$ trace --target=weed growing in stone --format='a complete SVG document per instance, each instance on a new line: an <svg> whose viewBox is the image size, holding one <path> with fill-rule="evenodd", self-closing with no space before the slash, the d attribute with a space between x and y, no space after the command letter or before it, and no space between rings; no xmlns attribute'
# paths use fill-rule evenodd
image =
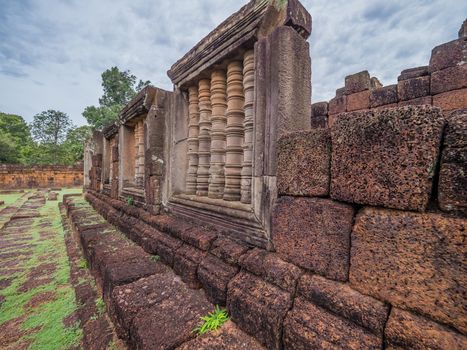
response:
<svg viewBox="0 0 467 350"><path fill-rule="evenodd" d="M98 315L101 315L105 313L106 307L104 302L102 298L101 297L95 300L97 301L95 302L97 310Z"/></svg>
<svg viewBox="0 0 467 350"><path fill-rule="evenodd" d="M81 269L87 269L88 267L87 261L83 258L82 257L79 261L78 266Z"/></svg>
<svg viewBox="0 0 467 350"><path fill-rule="evenodd" d="M134 205L134 199L132 197L128 197L127 200L127 205L132 206Z"/></svg>
<svg viewBox="0 0 467 350"><path fill-rule="evenodd" d="M209 331L215 330L221 327L225 322L229 320L228 314L227 314L226 310L222 309L216 304L214 312L209 313L209 314L200 318L204 321L202 325L194 329L193 331L200 335L204 334Z"/></svg>
<svg viewBox="0 0 467 350"><path fill-rule="evenodd" d="M151 260L156 262L160 260L160 256L158 255L152 255L151 258Z"/></svg>

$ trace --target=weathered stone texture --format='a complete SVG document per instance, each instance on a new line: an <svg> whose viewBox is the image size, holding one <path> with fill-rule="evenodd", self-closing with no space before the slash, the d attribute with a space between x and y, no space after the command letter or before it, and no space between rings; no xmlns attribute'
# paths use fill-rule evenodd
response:
<svg viewBox="0 0 467 350"><path fill-rule="evenodd" d="M331 144L329 130L325 129L319 129L286 134L278 140L278 168L277 173L278 189L279 195L325 196L329 194Z"/></svg>
<svg viewBox="0 0 467 350"><path fill-rule="evenodd" d="M220 350L224 349L233 350L264 350L263 346L257 341L255 339L239 329L233 322L228 321L219 329L215 331L211 331L188 342L177 348L177 350Z"/></svg>
<svg viewBox="0 0 467 350"><path fill-rule="evenodd" d="M229 264L236 265L238 264L239 258L249 250L247 246L234 241L228 238L224 237L220 237L213 242L212 247L210 253L216 256L224 261Z"/></svg>
<svg viewBox="0 0 467 350"><path fill-rule="evenodd" d="M463 88L467 87L467 61L465 64L457 66L451 67L438 71L431 73L431 94L434 95L445 92L449 91Z"/></svg>
<svg viewBox="0 0 467 350"><path fill-rule="evenodd" d="M429 75L429 66L420 66L422 67L418 67L407 69L402 71L398 78L398 81L406 80Z"/></svg>
<svg viewBox="0 0 467 350"><path fill-rule="evenodd" d="M70 187L83 185L83 166L60 166L56 165L52 166L28 166L16 164L0 164L0 189L42 188L53 187Z"/></svg>
<svg viewBox="0 0 467 350"><path fill-rule="evenodd" d="M356 73L345 77L345 94L348 95L370 89L371 87L371 81L370 76L368 71L361 71L363 72Z"/></svg>
<svg viewBox="0 0 467 350"><path fill-rule="evenodd" d="M229 313L233 321L244 331L254 336L264 345L269 349L281 349L282 325L284 318L292 303L290 294L270 284L255 276L248 273L243 272L239 274L229 283L227 305Z"/></svg>
<svg viewBox="0 0 467 350"><path fill-rule="evenodd" d="M448 324L463 332L467 332L467 319L464 308L467 282L467 267L465 263L465 251L464 246L467 221L461 218L455 218L433 213L426 214L371 208L365 208L358 216L352 232L352 243L350 267L350 284L361 292L400 307L424 314L435 320Z"/></svg>
<svg viewBox="0 0 467 350"><path fill-rule="evenodd" d="M370 96L370 107L375 108L381 106L397 103L398 101L397 85L391 85L372 90Z"/></svg>
<svg viewBox="0 0 467 350"><path fill-rule="evenodd" d="M220 305L225 305L227 297L227 286L231 279L238 273L239 269L238 267L226 263L220 259L210 254L208 254L204 260L200 264L197 272L198 278L204 289L208 298L213 304Z"/></svg>
<svg viewBox="0 0 467 350"><path fill-rule="evenodd" d="M130 330L131 338L130 343L137 349L173 349L194 337L193 329L200 325L200 317L204 316L208 313L213 311L214 307L206 301L204 294L200 291L187 290L182 284L177 286L177 291L170 296L170 298L166 298L149 308L145 308L138 313L133 320ZM156 295L160 295L159 291Z"/></svg>
<svg viewBox="0 0 467 350"><path fill-rule="evenodd" d="M377 336L346 319L334 315L315 305L301 297L295 299L293 309L288 313L284 323L284 331L283 340L285 349L305 350L312 349L382 349L383 337Z"/></svg>
<svg viewBox="0 0 467 350"><path fill-rule="evenodd" d="M398 84L398 96L401 101L409 100L429 95L430 93L430 76L425 76L399 81Z"/></svg>
<svg viewBox="0 0 467 350"><path fill-rule="evenodd" d="M246 253L240 260L240 266L252 273L292 294L295 293L296 285L299 278L302 274L302 270L296 266L280 259L278 255L274 253L270 253L262 249L255 248Z"/></svg>
<svg viewBox="0 0 467 350"><path fill-rule="evenodd" d="M445 43L433 48L430 60L430 64L429 66L430 72L438 71L446 68L453 67L458 65L462 62L467 62L467 36L462 38L458 39Z"/></svg>
<svg viewBox="0 0 467 350"><path fill-rule="evenodd" d="M432 100L433 100L432 96L426 96L418 98L417 98L405 101L400 101L397 105L401 107L405 106L409 106L426 105L432 105Z"/></svg>
<svg viewBox="0 0 467 350"><path fill-rule="evenodd" d="M364 91L363 91L347 95L347 99L346 103L347 103L346 109L349 113L350 111L363 110L368 109L370 106L370 90L366 90Z"/></svg>
<svg viewBox="0 0 467 350"><path fill-rule="evenodd" d="M332 147L331 182L331 197L342 201L401 209L423 211L427 207L432 188L444 124L444 118L439 109L424 106L396 108L364 112L357 112L341 115L331 129Z"/></svg>
<svg viewBox="0 0 467 350"><path fill-rule="evenodd" d="M344 96L332 98L329 102L329 114L337 114L342 113L346 111L347 99L347 95L342 95Z"/></svg>
<svg viewBox="0 0 467 350"><path fill-rule="evenodd" d="M277 202L274 210L272 240L277 252L283 259L301 267L332 279L343 281L347 280L349 264L350 234L354 211L351 206L333 201L328 199L281 197Z"/></svg>
<svg viewBox="0 0 467 350"><path fill-rule="evenodd" d="M314 116L324 116L328 114L328 102L316 102L311 105L311 115Z"/></svg>
<svg viewBox="0 0 467 350"><path fill-rule="evenodd" d="M435 350L456 349L460 350L467 348L467 339L466 337L436 323L406 311L397 308L393 308L387 323L385 332L386 346L387 349L413 349L418 350L431 349Z"/></svg>
<svg viewBox="0 0 467 350"><path fill-rule="evenodd" d="M433 105L441 108L445 112L447 112L467 107L467 88L455 90L439 94L433 96Z"/></svg>
<svg viewBox="0 0 467 350"><path fill-rule="evenodd" d="M389 312L389 307L382 302L371 297L363 295L349 287L349 285L325 279L321 276L306 274L300 279L297 292L302 296L317 305L341 317L345 318L379 336L383 335L384 328Z"/></svg>
<svg viewBox="0 0 467 350"><path fill-rule="evenodd" d="M175 251L174 258L174 262L173 266L175 273L181 276L183 281L191 288L197 289L202 287L200 283L197 276L197 271L199 263L203 260L207 253L194 247L187 244L185 244Z"/></svg>
<svg viewBox="0 0 467 350"><path fill-rule="evenodd" d="M439 178L438 197L440 208L445 211L459 211L467 215L467 120L467 108L452 113L447 117L448 123L445 133L444 144L442 155Z"/></svg>

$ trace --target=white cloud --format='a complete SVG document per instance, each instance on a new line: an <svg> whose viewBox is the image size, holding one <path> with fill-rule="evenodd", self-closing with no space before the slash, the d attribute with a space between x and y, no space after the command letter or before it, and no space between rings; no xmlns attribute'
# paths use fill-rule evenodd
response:
<svg viewBox="0 0 467 350"><path fill-rule="evenodd" d="M166 72L172 64L218 24L248 1L184 0L132 1L26 0L20 1L0 0L0 103L0 111L19 114L30 122L34 114L50 108L62 110L70 115L77 125L85 123L80 114L86 106L96 104L101 94L100 75L105 69L115 65L122 69L128 69L139 78L151 80L155 85L167 89L172 88ZM313 16L313 33L310 39L313 67L313 101L327 100L333 97L335 89L342 86L346 75L365 69L386 84L395 83L401 69L427 64L432 47L446 41L454 39L467 9L467 4L454 0L373 1L361 0L338 1L304 0L303 3Z"/></svg>

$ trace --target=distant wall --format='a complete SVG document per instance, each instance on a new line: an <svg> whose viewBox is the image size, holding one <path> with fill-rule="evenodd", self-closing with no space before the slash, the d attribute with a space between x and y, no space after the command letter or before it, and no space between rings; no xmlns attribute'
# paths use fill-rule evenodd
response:
<svg viewBox="0 0 467 350"><path fill-rule="evenodd" d="M64 187L83 186L83 167L82 166L30 166L11 164L2 164L0 167L0 189L32 188L45 187Z"/></svg>

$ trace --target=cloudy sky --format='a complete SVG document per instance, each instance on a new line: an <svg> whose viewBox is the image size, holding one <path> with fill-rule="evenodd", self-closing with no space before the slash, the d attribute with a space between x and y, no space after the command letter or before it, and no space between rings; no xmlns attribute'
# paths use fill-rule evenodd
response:
<svg viewBox="0 0 467 350"><path fill-rule="evenodd" d="M100 73L115 65L124 70L128 69L139 78L150 80L156 86L172 90L171 83L165 72L171 65L227 16L241 7L248 0L0 0L0 111L22 115L29 122L36 113L49 109L59 109L69 114L78 126L86 123L81 113L87 105L97 105L101 94ZM336 87L341 87L345 76L366 69L385 85L395 83L399 72L403 69L427 64L433 47L441 43L457 38L457 32L467 13L467 1L457 0L303 0L302 2L313 16L313 33L309 40L311 46L313 81L313 102L333 98Z"/></svg>

